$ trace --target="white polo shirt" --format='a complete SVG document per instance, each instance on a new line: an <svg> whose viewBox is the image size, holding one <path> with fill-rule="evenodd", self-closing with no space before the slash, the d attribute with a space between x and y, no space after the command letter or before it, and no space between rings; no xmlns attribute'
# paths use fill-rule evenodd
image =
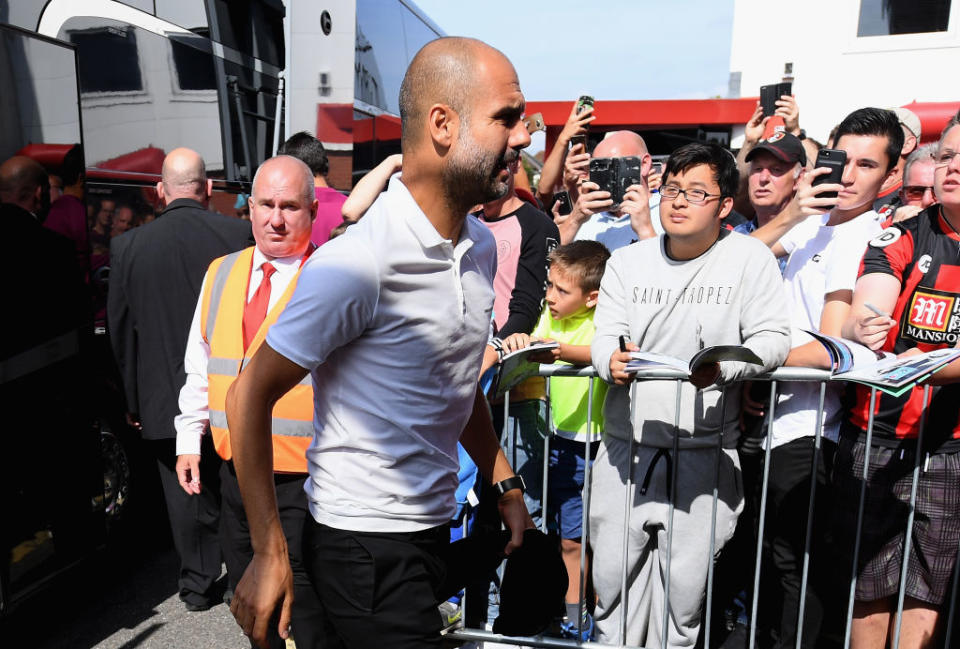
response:
<svg viewBox="0 0 960 649"><path fill-rule="evenodd" d="M609 212L601 212L595 214L581 226L576 235L574 240L587 240L600 242L612 251L630 244L638 240L638 234L633 230L629 214L616 215ZM656 234L661 236L664 232L659 213L660 193L651 193L649 201L651 224Z"/></svg>
<svg viewBox="0 0 960 649"><path fill-rule="evenodd" d="M860 263L869 241L882 231L881 221L876 212L871 210L843 224L828 227L829 213L811 216L790 230L780 241L789 256L784 272L784 282L787 294L791 323L791 347L797 347L814 339L805 330L819 330L825 295L840 290L854 290ZM774 448L800 438L815 435L820 391L818 383L796 382L778 383L778 401L775 411L772 442ZM842 385L828 384L825 392L824 411L820 424L825 437L837 442L840 424Z"/></svg>
<svg viewBox="0 0 960 649"><path fill-rule="evenodd" d="M493 279L496 268L496 244L491 232L474 217L467 217L456 245L440 236L399 179L395 176L361 221L319 249L304 266L296 290L284 312L266 336L269 347L312 373L315 394L314 439L307 453L310 477L306 484L311 513L318 522L341 530L398 532L417 531L445 523L454 515L458 464L457 441L471 413L494 301Z"/></svg>

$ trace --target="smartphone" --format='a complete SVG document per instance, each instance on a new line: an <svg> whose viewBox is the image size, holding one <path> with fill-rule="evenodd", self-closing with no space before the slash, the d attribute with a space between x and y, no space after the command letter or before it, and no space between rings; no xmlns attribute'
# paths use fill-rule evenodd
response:
<svg viewBox="0 0 960 649"><path fill-rule="evenodd" d="M783 95L792 95L792 82L783 82L781 83L761 86L760 91L760 101L763 111L763 116L773 116L777 108L776 103Z"/></svg>
<svg viewBox="0 0 960 649"><path fill-rule="evenodd" d="M577 99L576 113L579 114L588 107L592 108L594 105L594 97L587 95L582 95ZM585 151L586 149L586 134L571 136L570 143L571 148L577 144L583 144ZM587 127L589 130L589 125Z"/></svg>
<svg viewBox="0 0 960 649"><path fill-rule="evenodd" d="M663 171L663 163L659 161L653 161L651 168L651 173L654 174L662 175Z"/></svg>
<svg viewBox="0 0 960 649"><path fill-rule="evenodd" d="M615 210L623 200L628 187L635 184L639 185L643 183L642 174L642 161L640 157L631 156L616 158L594 158L590 160L590 181L596 183L600 189L610 193L613 204L608 209Z"/></svg>
<svg viewBox="0 0 960 649"><path fill-rule="evenodd" d="M618 202L614 196L617 190L617 182L618 158L592 158L589 162L589 180L598 185L599 189L605 191L609 192L614 200L614 205Z"/></svg>
<svg viewBox="0 0 960 649"><path fill-rule="evenodd" d="M561 191L553 194L551 206L559 201L558 212L561 215L569 215L572 211L572 203L568 191Z"/></svg>
<svg viewBox="0 0 960 649"><path fill-rule="evenodd" d="M830 173L816 177L811 185L815 186L830 183L841 183L846 159L846 154L844 150L828 149L824 148L819 151L814 167L815 169L825 167L830 168ZM837 198L837 192L825 192L817 195L822 198Z"/></svg>
<svg viewBox="0 0 960 649"><path fill-rule="evenodd" d="M542 114L539 112L526 117L523 120L525 127L530 135L536 132L546 130Z"/></svg>

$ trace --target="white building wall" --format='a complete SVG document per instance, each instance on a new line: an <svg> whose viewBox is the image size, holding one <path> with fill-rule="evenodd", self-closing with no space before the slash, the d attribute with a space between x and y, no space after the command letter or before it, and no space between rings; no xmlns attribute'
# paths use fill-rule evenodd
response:
<svg viewBox="0 0 960 649"><path fill-rule="evenodd" d="M824 142L830 130L852 110L866 106L895 107L918 101L960 101L960 88L953 82L955 70L960 69L960 3L952 2L949 32L857 38L860 0L735 0L730 65L731 72L741 72L740 96L759 96L759 86L779 82L783 74L785 62L793 62L794 92L799 105L801 125L810 136ZM731 144L736 147L742 143L742 128Z"/></svg>

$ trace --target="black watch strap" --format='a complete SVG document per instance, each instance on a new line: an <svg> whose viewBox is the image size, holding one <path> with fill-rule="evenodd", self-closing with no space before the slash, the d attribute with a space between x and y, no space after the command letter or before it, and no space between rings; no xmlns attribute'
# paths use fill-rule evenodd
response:
<svg viewBox="0 0 960 649"><path fill-rule="evenodd" d="M515 489L519 489L524 493L526 489L525 483L522 477L523 476L515 475L493 485L499 496L503 495L508 491Z"/></svg>

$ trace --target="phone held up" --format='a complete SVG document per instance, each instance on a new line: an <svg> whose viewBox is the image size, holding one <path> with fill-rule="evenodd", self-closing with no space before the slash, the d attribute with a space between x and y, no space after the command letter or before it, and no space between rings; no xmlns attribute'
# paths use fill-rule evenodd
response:
<svg viewBox="0 0 960 649"><path fill-rule="evenodd" d="M572 203L568 192L564 190L553 194L552 200L552 204L559 202L558 209L558 215L569 215L572 211Z"/></svg>
<svg viewBox="0 0 960 649"><path fill-rule="evenodd" d="M819 151L814 168L816 169L825 167L830 169L830 173L821 175L814 179L812 185L817 186L823 184L839 184L842 180L843 172L846 161L846 152L842 150L830 149L823 148ZM817 197L826 198L837 198L837 192L822 192ZM830 210L834 207L830 205Z"/></svg>
<svg viewBox="0 0 960 649"><path fill-rule="evenodd" d="M594 97L587 95L581 95L578 99L575 113L580 114L587 108L592 108L594 105ZM586 134L581 135L574 135L570 140L570 144L571 148L577 144L582 144L586 150Z"/></svg>
<svg viewBox="0 0 960 649"><path fill-rule="evenodd" d="M783 95L792 95L792 82L783 82L775 84L761 86L760 91L760 101L763 111L764 117L773 116L777 108L776 103Z"/></svg>
<svg viewBox="0 0 960 649"><path fill-rule="evenodd" d="M589 179L598 185L599 189L610 193L613 204L609 209L615 210L623 200L624 194L631 185L639 185L643 184L642 171L642 158L633 156L616 158L591 158L589 165Z"/></svg>

